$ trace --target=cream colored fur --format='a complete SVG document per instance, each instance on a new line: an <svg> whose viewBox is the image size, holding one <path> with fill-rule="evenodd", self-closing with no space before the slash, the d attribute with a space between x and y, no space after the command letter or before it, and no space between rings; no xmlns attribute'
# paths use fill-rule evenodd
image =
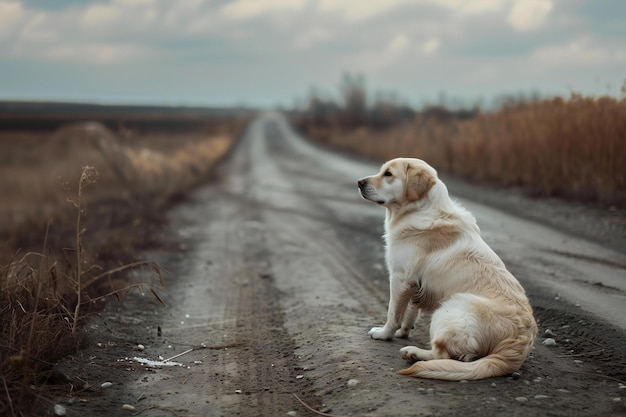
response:
<svg viewBox="0 0 626 417"><path fill-rule="evenodd" d="M450 380L470 380L506 375L519 369L532 349L537 329L532 310L523 288L492 249L483 240L473 215L450 198L445 184L439 179L435 170L421 159L399 158L385 163L378 174L361 179L357 182L362 196L386 208L385 230L386 256L390 279L390 297L387 320L384 326L372 328L368 333L373 339L390 340L393 336L407 338L421 310L433 312L430 327L431 350L408 346L400 350L401 357L414 364L398 373L417 377Z"/></svg>

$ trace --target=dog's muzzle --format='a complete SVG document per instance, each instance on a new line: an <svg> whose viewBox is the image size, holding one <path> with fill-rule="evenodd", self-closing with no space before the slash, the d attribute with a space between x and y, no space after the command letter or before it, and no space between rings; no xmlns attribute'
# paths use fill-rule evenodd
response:
<svg viewBox="0 0 626 417"><path fill-rule="evenodd" d="M359 179L357 182L358 187L361 195L362 197L366 198L367 190L367 186L368 184L366 179Z"/></svg>
<svg viewBox="0 0 626 417"><path fill-rule="evenodd" d="M365 199L369 201L374 201L379 204L383 204L385 202L383 201L377 200L373 200L371 194L370 194L373 190L373 189L368 182L367 179L361 179L357 181L357 183L361 196Z"/></svg>

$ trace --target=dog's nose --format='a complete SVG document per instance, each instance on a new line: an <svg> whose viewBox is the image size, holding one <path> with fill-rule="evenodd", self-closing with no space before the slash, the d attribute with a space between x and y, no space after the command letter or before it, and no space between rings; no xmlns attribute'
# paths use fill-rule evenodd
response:
<svg viewBox="0 0 626 417"><path fill-rule="evenodd" d="M364 185L365 185L367 181L365 180L367 179L359 179L357 182L359 188L360 188Z"/></svg>

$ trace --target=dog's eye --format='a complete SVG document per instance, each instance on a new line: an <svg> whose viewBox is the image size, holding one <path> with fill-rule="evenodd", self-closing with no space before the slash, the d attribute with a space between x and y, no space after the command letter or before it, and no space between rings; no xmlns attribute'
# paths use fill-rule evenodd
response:
<svg viewBox="0 0 626 417"><path fill-rule="evenodd" d="M387 177L393 176L392 175L392 173L388 170L387 170L384 172L384 176Z"/></svg>

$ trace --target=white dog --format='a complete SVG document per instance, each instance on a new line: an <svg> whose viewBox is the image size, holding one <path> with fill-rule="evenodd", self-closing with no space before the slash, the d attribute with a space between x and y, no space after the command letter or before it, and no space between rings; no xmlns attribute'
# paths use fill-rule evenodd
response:
<svg viewBox="0 0 626 417"><path fill-rule="evenodd" d="M407 338L421 310L433 311L430 328L431 350L411 346L403 347L399 353L406 360L414 364L398 373L417 377L450 380L471 380L510 374L520 368L532 349L537 329L530 304L521 285L506 268L502 261L483 240L473 215L450 198L445 184L439 179L435 170L421 159L400 158L384 163L379 174L357 180L362 197L386 208L385 230L386 258L390 276L390 297L387 320L384 326L372 328L368 333L373 339L390 340L393 336Z"/></svg>

